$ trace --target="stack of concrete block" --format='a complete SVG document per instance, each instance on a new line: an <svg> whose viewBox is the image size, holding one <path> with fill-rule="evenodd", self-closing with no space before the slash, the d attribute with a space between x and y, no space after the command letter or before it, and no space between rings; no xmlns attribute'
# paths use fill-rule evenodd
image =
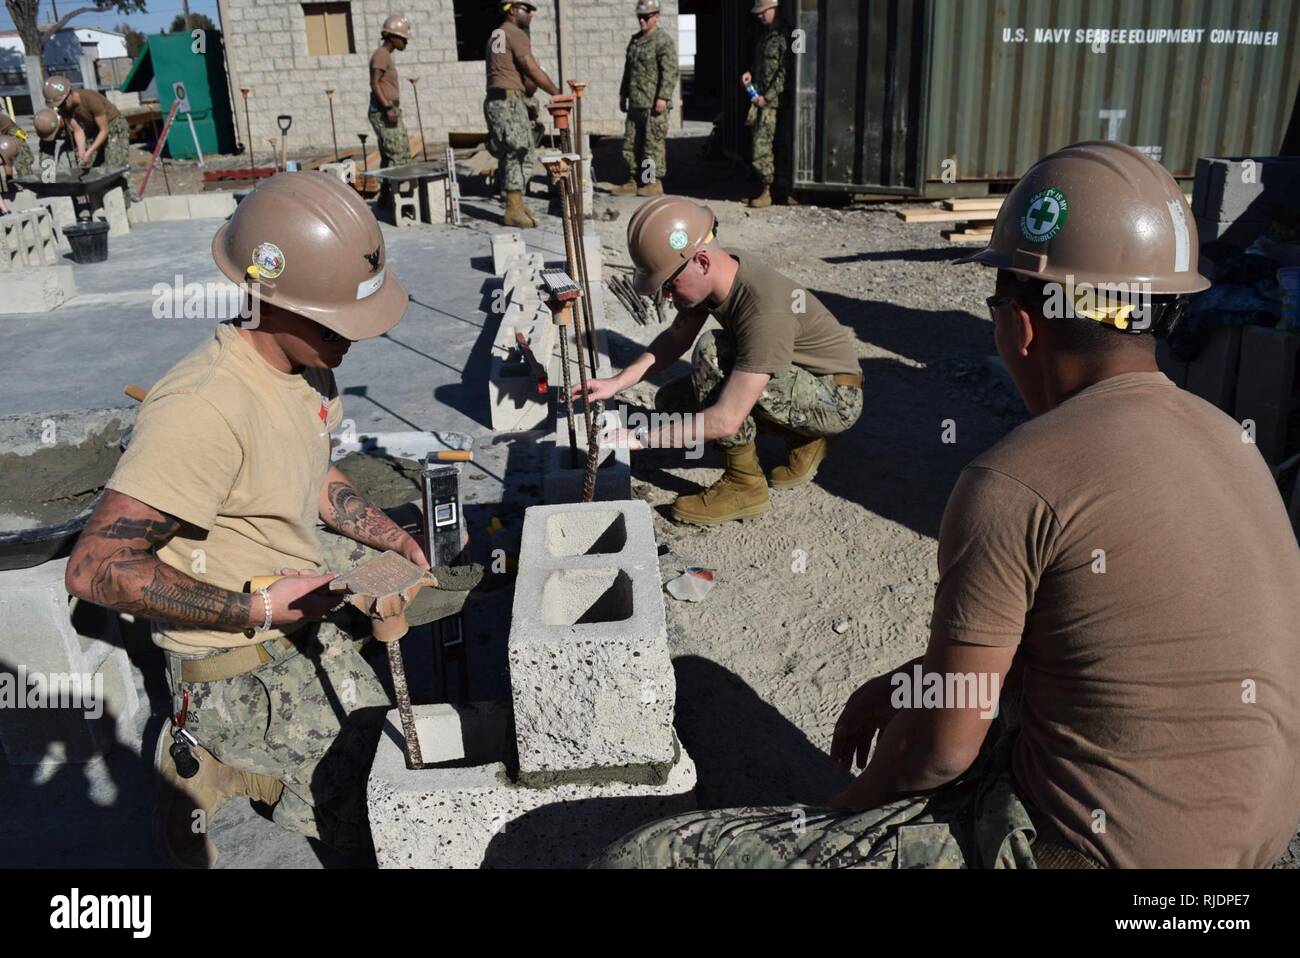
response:
<svg viewBox="0 0 1300 958"><path fill-rule="evenodd" d="M1219 240L1239 249L1244 248L1260 235L1269 231L1278 222L1293 221L1300 208L1300 157L1201 157L1197 162L1192 208L1201 245Z"/></svg>
<svg viewBox="0 0 1300 958"><path fill-rule="evenodd" d="M336 177L345 184L351 186L355 184L357 167L355 159L346 159L338 162L322 164L318 170Z"/></svg>
<svg viewBox="0 0 1300 958"><path fill-rule="evenodd" d="M142 704L115 614L69 597L64 587L67 558L26 569L0 571L0 621L4 622L8 642L0 653L0 671L8 672L16 690L31 700L32 689L42 686L50 693L81 688L91 698L79 700L75 693L65 700L84 707L65 708L43 707L0 707L0 742L9 763L22 765L84 763L119 740L127 740ZM102 700L92 694L102 682Z"/></svg>
<svg viewBox="0 0 1300 958"><path fill-rule="evenodd" d="M494 342L488 380L491 421L493 430L511 432L525 431L540 427L550 416L550 374L556 331L549 309L539 303L528 305L512 302L503 317ZM533 361L528 361L519 345L519 335L527 342Z"/></svg>
<svg viewBox="0 0 1300 958"><path fill-rule="evenodd" d="M55 265L60 260L54 222L49 210L43 207L33 208L0 217L0 270L17 271L29 268Z"/></svg>
<svg viewBox="0 0 1300 958"><path fill-rule="evenodd" d="M417 707L417 728L427 768L407 769L398 717L391 712L368 783L369 817L380 867L579 867L592 862L611 841L641 824L694 808L695 766L674 735L675 679L668 649L657 550L648 505L638 501L532 508L526 511L509 645L512 710L504 703Z"/></svg>

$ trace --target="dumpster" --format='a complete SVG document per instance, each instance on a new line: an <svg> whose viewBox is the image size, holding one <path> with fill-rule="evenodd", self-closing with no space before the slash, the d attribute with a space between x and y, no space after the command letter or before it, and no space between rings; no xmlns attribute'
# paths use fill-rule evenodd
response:
<svg viewBox="0 0 1300 958"><path fill-rule="evenodd" d="M189 33L159 34L149 36L120 88L120 92L143 92L155 81L162 114L165 119L177 95L176 83L183 84L194 128L193 135L183 113L178 113L168 137L166 149L170 158L196 158L195 139L205 155L234 152L236 143L221 35L218 31L206 31L204 52L194 52L194 41Z"/></svg>

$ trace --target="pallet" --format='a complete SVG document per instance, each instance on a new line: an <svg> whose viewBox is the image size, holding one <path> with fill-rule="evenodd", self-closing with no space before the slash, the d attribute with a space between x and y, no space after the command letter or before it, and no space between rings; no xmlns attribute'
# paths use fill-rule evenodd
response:
<svg viewBox="0 0 1300 958"><path fill-rule="evenodd" d="M204 183L239 181L265 178L276 175L277 169L273 167L258 167L252 168L241 167L222 170L210 170L204 172L202 178Z"/></svg>

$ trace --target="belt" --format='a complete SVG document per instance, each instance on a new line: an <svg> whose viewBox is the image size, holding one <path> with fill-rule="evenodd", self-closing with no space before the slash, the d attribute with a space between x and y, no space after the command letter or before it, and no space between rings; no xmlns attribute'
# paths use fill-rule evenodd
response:
<svg viewBox="0 0 1300 958"><path fill-rule="evenodd" d="M283 652L291 652L296 648L288 636L283 636L267 642L239 647L198 659L180 661L180 679L186 683L203 683L220 681L253 671L273 661L275 657L266 646L276 646Z"/></svg>
<svg viewBox="0 0 1300 958"><path fill-rule="evenodd" d="M1025 801L1024 805L1035 828L1036 836L1032 846L1032 853L1038 868L1056 870L1098 870L1107 867L1065 842L1060 831L1042 816L1041 812Z"/></svg>
<svg viewBox="0 0 1300 958"><path fill-rule="evenodd" d="M832 378L834 383L837 385L849 386L857 388L861 388L863 383L863 376L858 372L857 374L834 374Z"/></svg>
<svg viewBox="0 0 1300 958"><path fill-rule="evenodd" d="M505 99L510 96L523 97L523 91L510 89L496 88L487 88L487 99L492 100L496 100Z"/></svg>

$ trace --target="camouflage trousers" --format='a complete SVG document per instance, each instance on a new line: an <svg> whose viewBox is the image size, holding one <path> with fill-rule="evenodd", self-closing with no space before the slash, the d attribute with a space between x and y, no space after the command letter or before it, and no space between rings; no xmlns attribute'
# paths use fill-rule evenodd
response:
<svg viewBox="0 0 1300 958"><path fill-rule="evenodd" d="M380 168L404 165L412 160L410 148L409 136L399 107L396 121L390 125L382 111L373 110L368 113L369 121L376 134L377 144L380 154Z"/></svg>
<svg viewBox="0 0 1300 958"><path fill-rule="evenodd" d="M20 147L13 163L13 171L15 177L24 177L31 176L33 171L33 155L28 141L20 141Z"/></svg>
<svg viewBox="0 0 1300 958"><path fill-rule="evenodd" d="M717 441L722 448L734 448L755 442L760 422L782 426L796 433L813 437L835 435L852 427L862 413L862 390L858 387L836 384L831 375L819 375L797 366L792 366L772 376L738 432ZM698 412L716 402L736 359L736 341L733 335L723 330L710 330L701 335L694 349L691 373L665 385L656 393L655 406L660 411L682 413Z"/></svg>
<svg viewBox="0 0 1300 958"><path fill-rule="evenodd" d="M1018 726L1018 703L1011 695L1003 699L1002 712L988 735L980 758L961 779L930 794L897 800L875 809L852 813L810 806L740 808L682 814L637 829L609 846L595 868L1037 868L1031 846L1037 836L1028 811L1015 792L1010 760Z"/></svg>
<svg viewBox="0 0 1300 958"><path fill-rule="evenodd" d="M752 107L755 115L751 125L752 135L752 167L762 183L769 186L774 182L776 162L775 157L775 142L778 118L778 110L773 107L762 108Z"/></svg>
<svg viewBox="0 0 1300 958"><path fill-rule="evenodd" d="M498 187L508 192L524 191L530 175L530 154L536 143L533 126L524 97L515 95L510 95L500 99L486 98L484 104L484 114L489 133L487 149L498 161L496 181Z"/></svg>
<svg viewBox="0 0 1300 958"><path fill-rule="evenodd" d="M104 165L110 168L129 165L129 126L125 118L120 115L108 122L107 139L99 158L96 158L95 165Z"/></svg>
<svg viewBox="0 0 1300 958"><path fill-rule="evenodd" d="M629 172L629 179L635 178L639 183L646 184L665 177L667 171L666 142L669 127L668 110L661 114L655 114L652 109L630 109L627 113L623 143L623 156Z"/></svg>

